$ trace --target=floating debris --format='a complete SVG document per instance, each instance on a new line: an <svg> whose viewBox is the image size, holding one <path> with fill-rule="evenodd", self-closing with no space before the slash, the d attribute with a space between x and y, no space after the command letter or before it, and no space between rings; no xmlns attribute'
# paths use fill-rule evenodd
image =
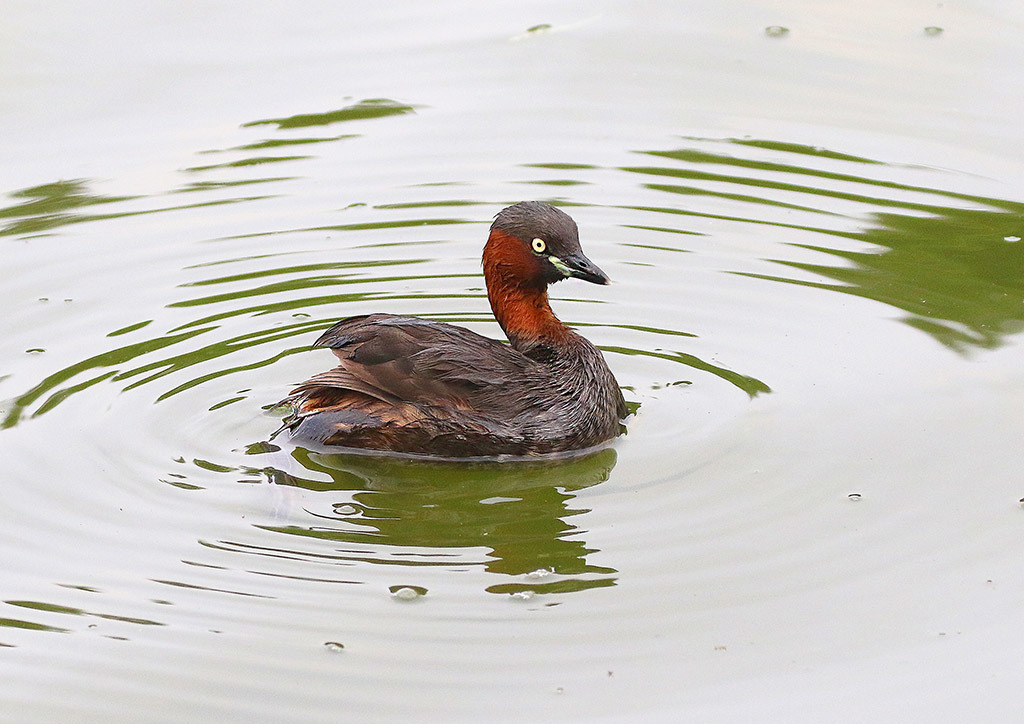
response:
<svg viewBox="0 0 1024 724"><path fill-rule="evenodd" d="M388 588L394 599L402 601L411 601L416 600L423 596L427 593L427 589L419 586L414 586L396 585Z"/></svg>
<svg viewBox="0 0 1024 724"><path fill-rule="evenodd" d="M537 579L544 578L550 576L554 574L554 570L550 568L542 568L530 572L526 574L526 578Z"/></svg>

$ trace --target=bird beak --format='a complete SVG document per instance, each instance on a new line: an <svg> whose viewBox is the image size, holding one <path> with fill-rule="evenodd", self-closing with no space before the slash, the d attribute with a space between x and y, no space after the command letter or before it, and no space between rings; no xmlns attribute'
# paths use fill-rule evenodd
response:
<svg viewBox="0 0 1024 724"><path fill-rule="evenodd" d="M596 284L607 285L612 280L582 253L575 253L559 258L550 255L549 259L560 272L567 277L573 277Z"/></svg>

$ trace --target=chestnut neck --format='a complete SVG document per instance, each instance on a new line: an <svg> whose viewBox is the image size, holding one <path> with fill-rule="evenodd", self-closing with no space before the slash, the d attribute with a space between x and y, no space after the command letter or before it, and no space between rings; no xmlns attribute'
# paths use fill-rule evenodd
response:
<svg viewBox="0 0 1024 724"><path fill-rule="evenodd" d="M570 342L574 333L556 317L550 307L541 262L527 250L522 241L499 229L492 229L484 249L483 266L489 302L493 313L514 348L524 352L539 347L559 348Z"/></svg>

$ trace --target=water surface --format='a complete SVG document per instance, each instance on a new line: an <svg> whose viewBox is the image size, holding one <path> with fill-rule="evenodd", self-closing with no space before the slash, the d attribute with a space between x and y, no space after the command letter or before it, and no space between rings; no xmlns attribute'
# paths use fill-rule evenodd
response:
<svg viewBox="0 0 1024 724"><path fill-rule="evenodd" d="M979 0L955 5L905 1L838 9L809 4L541 3L367 7L251 5L246 13L160 3L82 13L74 3L58 3L44 16L15 7L0 33L0 126L5 142L0 205L0 462L6 512L0 542L0 700L15 721L485 721L1012 721L1019 711L1023 459L1024 206L1021 179L1020 12ZM602 348L636 413L613 448L568 461L470 466L327 454L267 442L281 415L271 407L296 383L331 364L331 354L308 347L337 318L375 311L427 316L500 337L486 302L478 256L493 214L522 198L556 202L578 221L585 250L617 283L607 288L567 281L551 289L556 312Z"/></svg>

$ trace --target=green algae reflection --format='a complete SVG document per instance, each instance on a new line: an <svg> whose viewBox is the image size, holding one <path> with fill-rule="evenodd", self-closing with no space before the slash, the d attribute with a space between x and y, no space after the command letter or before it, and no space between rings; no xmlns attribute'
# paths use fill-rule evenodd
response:
<svg viewBox="0 0 1024 724"><path fill-rule="evenodd" d="M927 333L946 346L962 354L973 348L993 349L1004 344L1006 336L1024 331L1024 240L1024 204L988 199L988 208L942 208L927 216L881 213L875 216L878 225L855 236L883 251L849 251L816 246L809 247L849 262L840 266L783 261L779 263L834 279L836 284L764 277L873 299L904 311L903 322Z"/></svg>
<svg viewBox="0 0 1024 724"><path fill-rule="evenodd" d="M897 166L810 146L764 140L728 139L714 142L721 150L686 148L642 152L645 156L667 161L665 165L622 168L651 180L645 188L682 197L712 197L735 204L737 214L705 213L685 207L642 207L648 212L772 226L813 233L818 242L790 244L834 258L834 262L807 263L776 257L769 261L832 279L835 283L788 278L781 275L742 273L750 277L819 288L875 300L905 312L902 320L959 353L1002 346L1007 336L1024 330L1024 204L1016 201L955 192L932 185L902 183L890 179ZM827 220L841 216L825 208L837 201L855 205L859 231L840 230ZM773 155L771 159L736 157L730 150L737 147L755 148ZM768 208L795 213L795 221L770 219ZM866 249L851 250L849 239L871 245ZM939 172L921 169L920 173L934 179ZM693 139L694 145L706 145L711 139Z"/></svg>
<svg viewBox="0 0 1024 724"><path fill-rule="evenodd" d="M375 456L311 452L298 447L290 457L299 464L299 472L265 468L259 471L274 483L319 492L327 503L310 512L309 525L266 526L267 530L328 543L342 558L378 564L406 566L463 566L442 553L455 550L486 550L483 560L473 560L489 572L507 579L486 587L487 592L512 594L517 592L560 593L614 585L616 569L591 564L587 558L596 552L581 538L585 532L573 520L590 511L573 504L576 492L607 480L616 461L616 451L607 449L577 458L532 462L448 463Z"/></svg>
<svg viewBox="0 0 1024 724"><path fill-rule="evenodd" d="M365 99L351 105L327 112L299 114L285 117L259 120L246 123L242 127L262 125L275 125L280 129L303 128L317 126L325 126L341 122L372 119L390 116L401 115L415 112L414 106L397 102L391 99L379 98L377 99Z"/></svg>

